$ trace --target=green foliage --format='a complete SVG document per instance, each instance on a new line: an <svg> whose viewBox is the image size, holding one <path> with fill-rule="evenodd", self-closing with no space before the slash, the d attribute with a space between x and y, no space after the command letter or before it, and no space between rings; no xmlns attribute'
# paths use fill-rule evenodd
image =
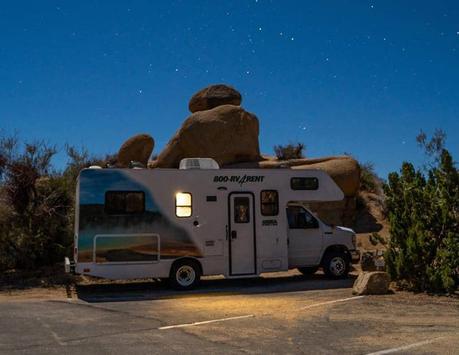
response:
<svg viewBox="0 0 459 355"><path fill-rule="evenodd" d="M381 185L380 180L376 174L374 170L374 164L371 162L367 162L360 165L360 191L376 192L380 191L380 187Z"/></svg>
<svg viewBox="0 0 459 355"><path fill-rule="evenodd" d="M369 239L370 243L374 246L379 245L377 244L385 245L387 244L386 240L379 234L375 232L373 232L369 237Z"/></svg>
<svg viewBox="0 0 459 355"><path fill-rule="evenodd" d="M303 152L305 149L305 145L301 143L299 143L293 144L291 143L287 145L278 145L274 146L274 151L277 158L277 159L282 160L299 159L304 158L304 156Z"/></svg>
<svg viewBox="0 0 459 355"><path fill-rule="evenodd" d="M71 255L73 236L74 212L74 200L76 181L79 172L82 168L95 164L103 164L101 159L90 158L87 152L68 147L67 152L70 158L66 169L62 172L53 171L51 160L56 153L56 149L41 141L29 144L20 145L17 137L2 137L0 141L0 271L12 269L32 270L42 266L51 265L58 261L62 261L65 255Z"/></svg>
<svg viewBox="0 0 459 355"><path fill-rule="evenodd" d="M459 263L459 175L450 153L442 148L437 165L432 167L424 175L420 170L416 170L411 163L403 163L400 174L394 172L389 174L388 182L384 187L386 198L386 203L391 230L391 239L385 256L388 271L393 279L398 281L400 285L413 290L424 290L438 292L453 291L456 286Z"/></svg>

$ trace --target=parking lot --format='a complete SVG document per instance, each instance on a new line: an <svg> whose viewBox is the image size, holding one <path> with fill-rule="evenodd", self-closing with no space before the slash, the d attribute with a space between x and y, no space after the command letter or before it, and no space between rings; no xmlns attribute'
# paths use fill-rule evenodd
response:
<svg viewBox="0 0 459 355"><path fill-rule="evenodd" d="M331 353L361 354L378 353L432 353L451 354L459 352L459 302L457 298L398 293L389 295L357 297L352 295L352 279L337 281L328 280L319 274L306 280L295 272L266 275L261 279L239 280L227 280L216 278L205 279L200 288L189 292L172 291L160 282L113 283L80 285L68 292L64 289L0 293L0 353L84 353L88 354L161 353L306 353L310 354Z"/></svg>

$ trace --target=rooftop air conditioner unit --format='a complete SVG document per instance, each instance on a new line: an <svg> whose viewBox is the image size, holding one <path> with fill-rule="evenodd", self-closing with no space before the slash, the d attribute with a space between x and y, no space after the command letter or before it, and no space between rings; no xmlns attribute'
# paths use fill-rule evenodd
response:
<svg viewBox="0 0 459 355"><path fill-rule="evenodd" d="M211 158L186 158L181 160L179 165L179 169L186 170L191 169L212 170L220 169L219 168L219 166L217 162Z"/></svg>

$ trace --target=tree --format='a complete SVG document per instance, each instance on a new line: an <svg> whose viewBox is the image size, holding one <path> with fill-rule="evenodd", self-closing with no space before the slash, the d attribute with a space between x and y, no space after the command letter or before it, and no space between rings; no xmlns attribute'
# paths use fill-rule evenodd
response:
<svg viewBox="0 0 459 355"><path fill-rule="evenodd" d="M439 146L440 152L431 145L425 136L421 141L427 144L426 152L438 152L437 162L425 174L420 170L416 170L411 163L403 163L400 174L395 172L389 174L388 182L384 187L386 198L386 204L391 231L391 237L388 249L385 256L388 270L392 278L402 286L412 290L443 291L453 291L456 286L459 263L459 175L451 154L443 148L444 138Z"/></svg>

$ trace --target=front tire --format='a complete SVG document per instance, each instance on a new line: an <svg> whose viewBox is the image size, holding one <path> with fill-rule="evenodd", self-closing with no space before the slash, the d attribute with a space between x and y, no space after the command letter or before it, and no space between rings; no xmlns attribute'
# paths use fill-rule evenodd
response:
<svg viewBox="0 0 459 355"><path fill-rule="evenodd" d="M344 252L340 251L333 251L326 254L323 261L323 270L325 274L328 278L335 279L342 279L347 277L349 273L350 269L350 262L348 256Z"/></svg>
<svg viewBox="0 0 459 355"><path fill-rule="evenodd" d="M201 273L199 265L195 262L191 260L185 260L175 263L172 267L170 273L169 281L172 287L178 290L186 290L193 289L200 282Z"/></svg>

